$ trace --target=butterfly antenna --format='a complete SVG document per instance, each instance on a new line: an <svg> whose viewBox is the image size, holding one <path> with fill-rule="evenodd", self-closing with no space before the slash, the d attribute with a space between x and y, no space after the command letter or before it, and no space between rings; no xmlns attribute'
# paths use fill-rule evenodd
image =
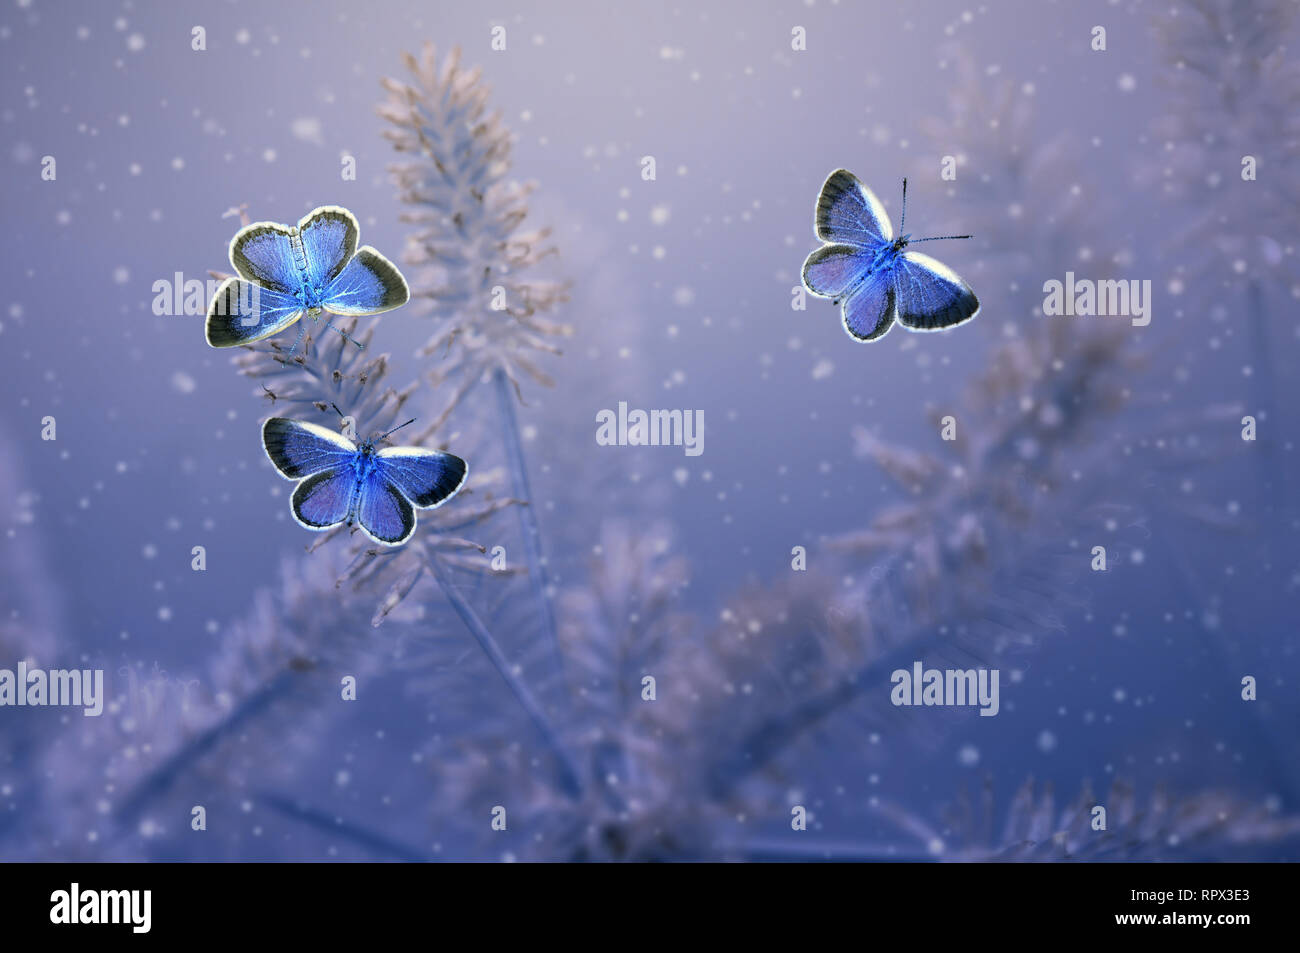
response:
<svg viewBox="0 0 1300 953"><path fill-rule="evenodd" d="M338 408L336 403L331 402L331 406L342 419L346 419L346 415Z"/></svg>
<svg viewBox="0 0 1300 953"><path fill-rule="evenodd" d="M907 178L903 177L902 200L902 209L900 217L900 222L898 231L900 235L905 234L905 222L906 204Z"/></svg>
<svg viewBox="0 0 1300 953"><path fill-rule="evenodd" d="M381 435L378 439L381 440L385 439L393 433L415 422L416 418L412 418L400 425Z"/></svg>
<svg viewBox="0 0 1300 953"><path fill-rule="evenodd" d="M955 236L939 236L916 239L909 240L909 244L914 244L920 242L939 240L968 239L973 238L973 235L957 235Z"/></svg>

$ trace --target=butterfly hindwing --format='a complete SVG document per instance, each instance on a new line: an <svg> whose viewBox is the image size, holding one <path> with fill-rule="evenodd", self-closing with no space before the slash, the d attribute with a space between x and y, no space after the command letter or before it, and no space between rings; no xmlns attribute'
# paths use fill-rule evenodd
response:
<svg viewBox="0 0 1300 953"><path fill-rule="evenodd" d="M414 532L416 525L416 515L412 504L385 475L385 468L379 465L361 482L356 509L356 516L363 529L376 541L390 545L397 545L409 539Z"/></svg>
<svg viewBox="0 0 1300 953"><path fill-rule="evenodd" d="M380 450L376 456L381 474L418 508L434 508L451 498L463 485L467 476L468 466L464 460L450 453L414 447L394 447Z"/></svg>
<svg viewBox="0 0 1300 953"><path fill-rule="evenodd" d="M274 417L267 420L263 426L263 445L266 453L279 472L287 479L296 480L322 472L346 469L350 473L358 450L352 442L340 434L315 424L283 418Z"/></svg>
<svg viewBox="0 0 1300 953"><path fill-rule="evenodd" d="M351 260L329 285L324 305L326 310L341 315L365 315L383 312L402 306L409 300L409 289L405 280L396 267L380 253L370 246L361 246Z"/></svg>
<svg viewBox="0 0 1300 953"><path fill-rule="evenodd" d="M834 243L824 245L811 253L805 261L802 274L803 283L813 294L825 297L836 298L842 296L864 277L874 255L873 251L862 246Z"/></svg>
<svg viewBox="0 0 1300 953"><path fill-rule="evenodd" d="M897 314L894 284L889 271L882 271L869 276L842 302L842 316L845 329L855 339L861 341L872 341L886 333L892 325Z"/></svg>
<svg viewBox="0 0 1300 953"><path fill-rule="evenodd" d="M873 245L892 240L892 226L882 204L870 189L849 171L840 168L829 176L823 186L817 202L815 225L817 237L824 241L862 245Z"/></svg>
<svg viewBox="0 0 1300 953"><path fill-rule="evenodd" d="M349 210L338 206L324 206L314 210L297 223L305 259L307 281L314 287L325 288L336 278L356 253L359 231L357 220Z"/></svg>
<svg viewBox="0 0 1300 953"><path fill-rule="evenodd" d="M276 289L236 278L228 279L219 287L210 304L205 325L206 339L210 346L220 348L249 344L276 334L290 326L303 315L302 306L297 299Z"/></svg>
<svg viewBox="0 0 1300 953"><path fill-rule="evenodd" d="M913 330L939 330L959 324L975 316L981 306L970 286L954 272L936 259L914 251L906 251L897 259L893 271L899 322Z"/></svg>
<svg viewBox="0 0 1300 953"><path fill-rule="evenodd" d="M347 520L352 511L356 482L354 474L350 469L324 469L304 479L295 487L291 497L291 508L296 520L305 527L314 530L322 530Z"/></svg>

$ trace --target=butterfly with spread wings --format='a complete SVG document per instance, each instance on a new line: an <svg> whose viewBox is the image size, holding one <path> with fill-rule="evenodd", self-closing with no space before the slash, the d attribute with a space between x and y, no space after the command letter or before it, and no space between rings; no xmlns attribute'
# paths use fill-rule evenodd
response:
<svg viewBox="0 0 1300 953"><path fill-rule="evenodd" d="M342 316L371 315L397 308L409 301L408 285L395 265L369 245L358 248L359 226L351 212L339 206L323 206L312 211L294 226L262 221L242 227L231 242L229 258L238 276L224 281L208 307L205 338L212 347L223 348L252 343L282 332L305 315L316 319L323 311ZM305 325L300 325L293 352L302 338Z"/></svg>
<svg viewBox="0 0 1300 953"><path fill-rule="evenodd" d="M358 445L341 434L310 422L274 417L264 423L262 435L264 451L283 478L297 482L291 497L291 510L297 523L318 532L343 523L360 526L373 541L392 547L409 541L416 528L416 509L433 509L451 499L464 485L468 471L467 462L454 454L417 447L377 447L393 431Z"/></svg>
<svg viewBox="0 0 1300 953"><path fill-rule="evenodd" d="M919 252L905 250L909 244L944 239L971 238L967 235L914 239L905 233L894 239L890 220L878 198L853 174L840 168L829 176L820 192L815 215L815 235L825 243L809 255L803 267L802 281L811 294L832 299L841 307L844 328L856 341L874 341L886 333L896 320L912 331L936 331L955 326L975 317L981 304L968 284L944 264ZM900 233L905 222L906 182L904 178Z"/></svg>

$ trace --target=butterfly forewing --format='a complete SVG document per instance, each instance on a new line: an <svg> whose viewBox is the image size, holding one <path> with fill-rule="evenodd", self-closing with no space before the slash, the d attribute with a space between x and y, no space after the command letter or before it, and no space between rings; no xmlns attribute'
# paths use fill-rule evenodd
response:
<svg viewBox="0 0 1300 953"><path fill-rule="evenodd" d="M359 227L355 217L347 209L336 206L324 206L314 210L300 221L298 226L306 272L305 279L313 287L326 288L346 266L356 253L359 236Z"/></svg>
<svg viewBox="0 0 1300 953"><path fill-rule="evenodd" d="M832 173L825 182L818 199L815 220L816 235L824 241L871 246L892 241L892 226L882 204L870 189L849 171L841 169Z"/></svg>
<svg viewBox="0 0 1300 953"><path fill-rule="evenodd" d="M263 446L269 458L284 477L295 480L325 471L346 468L350 470L358 452L354 443L340 434L315 424L283 418L269 418L263 426Z"/></svg>
<svg viewBox="0 0 1300 953"><path fill-rule="evenodd" d="M467 477L468 467L464 460L450 453L414 447L395 447L382 449L377 456L380 472L407 498L418 508L434 508L452 497L463 485Z"/></svg>
<svg viewBox="0 0 1300 953"><path fill-rule="evenodd" d="M301 277L292 246L291 231L286 225L270 222L257 222L244 227L235 236L231 243L229 257L233 266L241 277L287 294L293 294L301 288Z"/></svg>

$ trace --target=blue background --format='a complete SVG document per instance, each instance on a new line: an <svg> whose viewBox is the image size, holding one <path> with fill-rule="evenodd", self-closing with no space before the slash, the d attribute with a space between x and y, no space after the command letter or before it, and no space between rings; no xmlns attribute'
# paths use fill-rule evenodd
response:
<svg viewBox="0 0 1300 953"><path fill-rule="evenodd" d="M1182 3L887 3L547 4L313 3L31 3L0 11L4 311L0 315L0 473L4 611L0 666L104 667L116 707L94 726L76 711L0 709L0 857L33 859L577 859L988 856L1069 826L1061 813L1087 783L1104 805L1116 777L1136 791L1132 856L1294 857L1297 797L1295 418L1295 197L1298 189L1294 64L1269 53L1296 40L1295 3L1252 3L1229 39ZM423 582L400 619L376 629L345 623L350 598L364 623L378 597L332 586L340 565L287 517L287 494L257 442L269 402L203 339L200 316L154 314L154 281L224 269L238 203L254 218L291 222L318 204L344 204L360 218L362 239L399 262L412 226L391 182L380 85L425 38L479 67L514 141L509 177L536 182L526 226L550 226L558 252L538 272L570 283L570 300L550 316L575 330L543 364L555 387L525 382L520 421L558 616L571 657L562 668L548 653L531 588L462 572L461 583L539 698L584 778L580 796L563 793L537 731L437 588ZM926 248L968 279L984 303L977 320L942 336L893 332L870 346L850 341L828 302L791 309L821 181L837 166L857 172L897 218L900 178L910 175L908 231L977 237ZM1014 444L1021 464L965 458L939 440L937 418L952 413L972 441L1042 407L1056 358L1109 331L1118 340L1057 403L1080 430L1048 446L1062 480L1024 525L1001 521L992 499L1039 499L1033 444ZM889 707L887 670L814 719L805 707L902 638L899 659L975 664L960 646L968 634L1002 674L1001 714ZM1042 283L1071 272L1151 281L1152 321L1041 315ZM596 445L595 415L618 406L704 410L705 452ZM256 647L308 627L321 626L319 680L236 723L222 720L272 678ZM430 324L412 307L384 317L375 336L398 381L421 379ZM450 427L488 468L502 460L494 394L472 390ZM938 461L941 476L917 486L891 481L854 431ZM916 566L925 539L950 540L973 521L984 526L998 572L970 570L971 551L952 547L931 576ZM883 553L868 557L836 543L892 512L908 516ZM971 833L944 808L988 783L994 821L987 836ZM671 574L659 646L637 642L643 591ZM519 554L513 515L460 534ZM1015 372L999 364L998 349L1049 340ZM1037 814L1015 796L1029 778L1056 803ZM659 713L637 713L645 673L659 679ZM339 702L337 677L363 675L358 702ZM596 718L583 706L599 688L622 700ZM438 397L422 388L413 414L436 416ZM1107 546L1108 573L1088 571L1091 546ZM807 548L809 580L791 571L792 547ZM791 806L810 809L809 831L790 831ZM209 808L207 831L189 829L194 804ZM1258 702L1240 700L1244 675L1259 679ZM1239 439L1244 414L1258 419L1258 441ZM494 805L511 814L506 832L489 829ZM208 570L190 571L192 546L206 547ZM340 178L340 155L356 157L356 181ZM1258 180L1240 179L1246 154L1258 157ZM648 540L654 558L615 560ZM1089 48L1096 24L1107 27L1107 50ZM40 439L45 415L57 418L57 441ZM57 179L41 180L41 157L57 159ZM938 174L947 155L958 158L955 182ZM206 28L206 51L191 50L193 26ZM507 49L491 49L492 27L506 27ZM774 752L754 740L788 728Z"/></svg>

